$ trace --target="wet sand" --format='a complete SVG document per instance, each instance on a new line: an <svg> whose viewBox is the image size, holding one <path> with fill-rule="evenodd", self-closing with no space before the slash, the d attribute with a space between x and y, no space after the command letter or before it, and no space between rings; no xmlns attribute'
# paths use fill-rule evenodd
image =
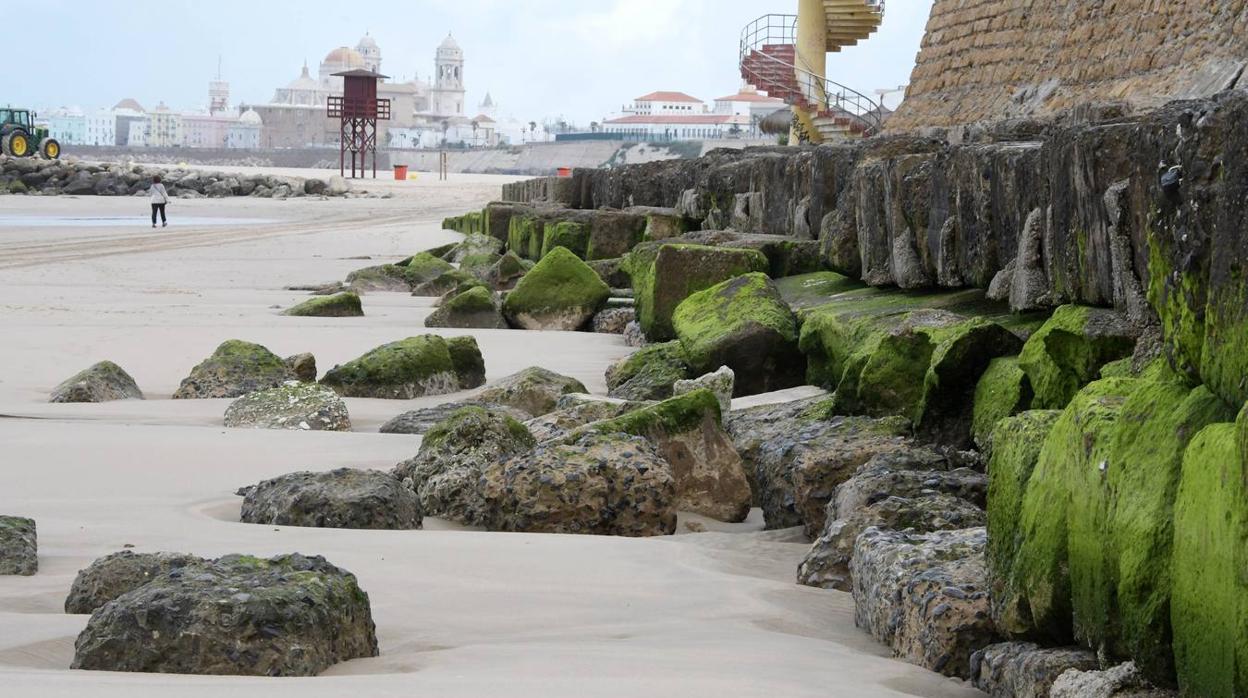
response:
<svg viewBox="0 0 1248 698"><path fill-rule="evenodd" d="M386 469L417 451L419 437L377 434L379 424L403 411L460 397L446 396L410 401L347 400L356 432L339 434L225 430L220 420L229 400L175 401L167 399L190 368L230 337L259 342L281 355L312 351L322 371L382 343L422 333L431 301L398 294L367 294L364 319L281 318L276 312L307 297L283 286L340 280L351 269L396 259L455 239L438 222L493 198L504 177L460 176L450 182L378 183L393 199L174 201L170 228L153 232L144 222L144 199L0 197L0 444L0 513L34 517L39 526L40 572L36 577L0 577L0 685L5 695L26 696L384 696L975 696L977 691L898 661L854 627L850 596L796 585L793 571L807 548L794 531L762 532L759 511L743 524L710 526L712 532L646 540L479 532L428 519L422 532L316 530L239 524L236 487L295 470L325 470L344 466ZM88 617L64 615L61 605L77 570L126 544L138 551L175 550L210 556L234 552L320 554L355 573L372 600L382 656L339 664L320 677L300 680L72 672L73 642ZM604 392L603 370L630 351L617 336L475 330L491 381L535 364L578 377L593 391ZM133 374L149 400L90 405L50 405L44 401L57 382L106 357ZM4 221L30 216L61 219L138 216L138 225L4 225ZM220 223L227 218L267 221L263 223Z"/></svg>

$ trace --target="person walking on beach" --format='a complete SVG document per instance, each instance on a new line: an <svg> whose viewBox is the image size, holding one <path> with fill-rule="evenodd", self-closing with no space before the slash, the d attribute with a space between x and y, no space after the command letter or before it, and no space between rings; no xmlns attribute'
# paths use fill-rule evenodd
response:
<svg viewBox="0 0 1248 698"><path fill-rule="evenodd" d="M150 190L152 228L156 227L158 211L160 218L162 227L168 226L165 211L168 200L168 195L160 176L154 176Z"/></svg>

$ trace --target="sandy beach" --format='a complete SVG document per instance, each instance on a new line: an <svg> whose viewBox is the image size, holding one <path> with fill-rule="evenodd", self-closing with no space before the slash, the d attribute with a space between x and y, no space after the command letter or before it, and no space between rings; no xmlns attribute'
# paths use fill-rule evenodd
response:
<svg viewBox="0 0 1248 698"><path fill-rule="evenodd" d="M798 531L763 532L759 510L745 524L708 526L712 532L651 539L485 533L426 518L425 530L407 532L306 529L238 524L238 487L292 471L390 467L417 452L419 437L379 434L378 425L401 412L463 397L443 396L407 401L348 399L354 433L227 430L221 420L229 400L168 400L188 371L227 338L260 342L279 355L313 352L321 372L381 344L421 333L433 299L378 293L364 297L365 318L292 318L277 313L307 296L282 287L340 280L352 269L394 260L459 238L439 222L496 198L505 177L458 175L443 184L425 175L413 182L378 181L363 186L392 198L178 200L169 206L170 228L150 229L145 198L0 196L0 454L0 513L33 517L39 526L39 575L0 579L0 693L16 696L415 696L922 696L982 696L967 685L889 658L889 651L855 628L850 595L796 585L793 572L808 547ZM125 545L139 552L318 554L355 573L370 596L382 655L337 665L316 679L279 679L71 672L75 639L88 617L64 614L61 607L77 570ZM631 351L617 335L475 330L491 381L536 364L575 377L596 393L605 393L604 369ZM118 363L133 375L148 400L57 406L45 401L55 384L102 358Z"/></svg>

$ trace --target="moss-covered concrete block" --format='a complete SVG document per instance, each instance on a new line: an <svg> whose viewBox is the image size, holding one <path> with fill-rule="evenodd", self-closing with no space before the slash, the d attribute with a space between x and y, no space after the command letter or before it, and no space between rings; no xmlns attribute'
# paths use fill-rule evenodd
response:
<svg viewBox="0 0 1248 698"><path fill-rule="evenodd" d="M677 306L692 294L743 274L767 271L767 259L758 251L683 244L664 244L653 250L652 260L649 252L638 251L628 263L633 282L639 324L650 341L666 341L676 337L671 318Z"/></svg>
<svg viewBox="0 0 1248 698"><path fill-rule="evenodd" d="M1030 408L1032 397L1032 391L1026 375L1019 366L1017 356L1004 356L993 359L981 376L976 388L973 400L972 435L975 444L985 451L991 453L993 446L993 435L999 421Z"/></svg>
<svg viewBox="0 0 1248 698"><path fill-rule="evenodd" d="M573 221L550 222L544 227L540 254L541 258L545 256L556 247L564 247L579 257L585 259L589 241L589 230L587 225Z"/></svg>
<svg viewBox="0 0 1248 698"><path fill-rule="evenodd" d="M354 291L362 293L373 292L407 292L412 290L412 285L407 276L407 272L405 267L393 264L389 264L362 268L349 273L346 279L347 285Z"/></svg>
<svg viewBox="0 0 1248 698"><path fill-rule="evenodd" d="M802 330L801 348L810 361L809 380L835 389L834 409L842 414L866 414L874 416L901 416L911 420L917 429L933 440L960 445L969 444L972 425L974 394L980 378L993 359L1019 351L1022 342L1001 324L981 317L966 317L949 311L928 309L901 313L873 310L866 312L826 312L809 315Z"/></svg>
<svg viewBox="0 0 1248 698"><path fill-rule="evenodd" d="M1019 364L1027 375L1035 395L1032 407L1039 409L1062 409L1080 388L1095 379L1105 364L1131 355L1139 332L1115 311L1070 305L1060 307L1045 324L1029 338L1020 355Z"/></svg>
<svg viewBox="0 0 1248 698"><path fill-rule="evenodd" d="M672 396L675 382L693 377L693 370L683 346L678 340L646 346L607 369L606 380L610 397L631 400L664 400Z"/></svg>
<svg viewBox="0 0 1248 698"><path fill-rule="evenodd" d="M1023 499L1046 439L1061 415L1061 411L1046 411L1032 410L1005 417L996 422L993 439L994 449L988 469L989 482L987 508L988 543L987 557L994 623L1000 632L1011 637L1024 637L1031 633L1030 615L1019 589L1008 584L1017 551L1021 544L1019 525Z"/></svg>
<svg viewBox="0 0 1248 698"><path fill-rule="evenodd" d="M539 256L544 232L544 226L542 220L534 214L524 214L522 215L513 215L510 220L506 249L525 259L537 260Z"/></svg>
<svg viewBox="0 0 1248 698"><path fill-rule="evenodd" d="M470 335L446 338L446 343L454 371L457 377L460 389L466 390L478 387L485 383L486 372L483 357L476 339Z"/></svg>
<svg viewBox="0 0 1248 698"><path fill-rule="evenodd" d="M312 298L284 311L282 315L293 316L330 317L362 317L364 314L359 294L353 291L348 291L330 296L322 296Z"/></svg>
<svg viewBox="0 0 1248 698"><path fill-rule="evenodd" d="M508 320L515 326L526 329L572 331L580 328L605 304L610 294L610 289L589 266L566 248L556 247L524 276L504 300L503 311Z"/></svg>
<svg viewBox="0 0 1248 698"><path fill-rule="evenodd" d="M477 286L444 300L438 308L425 319L425 326L431 328L462 328L507 329L508 325L499 308L493 292L483 286Z"/></svg>
<svg viewBox="0 0 1248 698"><path fill-rule="evenodd" d="M785 277L776 279L775 282L783 298L796 312L826 304L834 297L844 292L863 288L863 284L858 280L831 271L822 271Z"/></svg>
<svg viewBox="0 0 1248 698"><path fill-rule="evenodd" d="M712 372L723 366L731 368L736 376L736 395L741 396L782 389L801 384L806 369L797 345L797 320L770 279L763 273L751 273L731 279L689 296L677 307L673 317L673 326L696 375Z"/></svg>
<svg viewBox="0 0 1248 698"><path fill-rule="evenodd" d="M752 491L739 455L721 423L722 417L718 398L710 390L698 389L651 406L628 412L618 417L589 425L585 428L605 434L620 433L642 436L651 441L670 466L675 479L679 508L726 522L741 522L748 515L753 499Z"/></svg>
<svg viewBox="0 0 1248 698"><path fill-rule="evenodd" d="M590 260L608 259L624 256L644 239L646 227L646 216L619 211L598 210L589 212L588 219L589 236L586 247L585 259Z"/></svg>
<svg viewBox="0 0 1248 698"><path fill-rule="evenodd" d="M346 397L366 397L388 399L412 399L417 397L450 393L461 389L457 372L445 339L435 335L425 335L406 339L378 347L344 365L334 366L320 382Z"/></svg>
<svg viewBox="0 0 1248 698"><path fill-rule="evenodd" d="M1244 572L1248 565L1248 468L1237 443L1236 424L1217 424L1206 427L1191 441L1185 453L1174 508L1170 614L1173 630L1174 659L1179 685L1185 695L1218 698L1231 698L1248 695L1248 579ZM1248 417L1241 415L1239 422L1240 440L1248 424Z"/></svg>
<svg viewBox="0 0 1248 698"><path fill-rule="evenodd" d="M1170 622L1170 606L1174 506L1182 471L1182 463L1190 440L1207 425L1234 420L1235 412L1203 386L1192 389L1184 381L1145 382L1127 399L1115 429L1115 441L1107 472L1110 492L1107 526L1108 540L1101 541L1112 552L1111 583L1115 587L1103 595L1115 600L1108 616L1108 627L1085 627L1091 646L1105 645L1134 660L1145 675L1159 682L1168 681L1173 674Z"/></svg>
<svg viewBox="0 0 1248 698"><path fill-rule="evenodd" d="M1085 624L1105 602L1098 594L1098 580L1103 579L1106 564L1103 546L1108 490L1104 468L1113 449L1115 424L1128 396L1136 389L1136 379L1105 379L1088 385L1076 394L1049 433L1026 488L1019 516L1019 545L1007 583L1007 592L1025 600L1022 622L1030 624L1036 637L1061 644L1074 639L1073 614L1077 605ZM1071 580L1077 576L1079 580L1078 599Z"/></svg>

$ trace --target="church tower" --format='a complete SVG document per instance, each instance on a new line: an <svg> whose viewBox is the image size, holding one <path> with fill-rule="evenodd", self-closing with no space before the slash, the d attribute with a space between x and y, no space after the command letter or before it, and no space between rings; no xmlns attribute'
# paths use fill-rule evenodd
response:
<svg viewBox="0 0 1248 698"><path fill-rule="evenodd" d="M444 116L460 116L464 114L465 99L464 78L464 58L462 49L449 33L447 37L437 49L435 60L435 84L433 90L433 113Z"/></svg>
<svg viewBox="0 0 1248 698"><path fill-rule="evenodd" d="M378 45L374 39L368 33L357 44L356 50L363 59L365 69L374 72L381 73L381 68L382 56Z"/></svg>

